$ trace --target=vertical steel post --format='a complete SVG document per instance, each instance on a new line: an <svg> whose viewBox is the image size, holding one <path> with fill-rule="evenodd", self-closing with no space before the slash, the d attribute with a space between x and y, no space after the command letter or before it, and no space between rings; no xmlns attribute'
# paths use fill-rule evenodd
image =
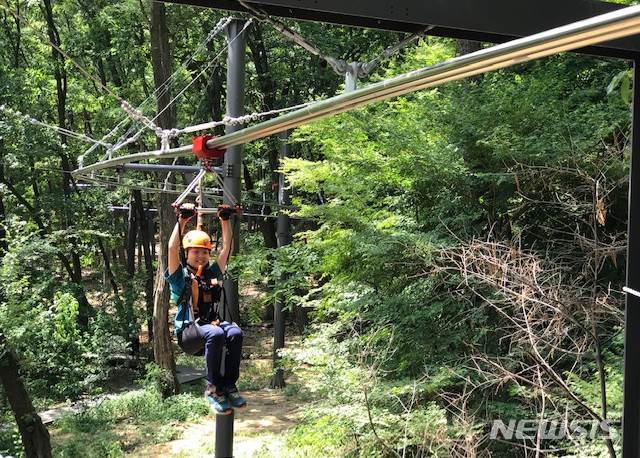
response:
<svg viewBox="0 0 640 458"><path fill-rule="evenodd" d="M227 115L231 117L237 117L244 114L245 60L246 36L242 31L245 24L244 20L233 19L227 26L225 30L228 42L227 75ZM237 145L227 149L223 166L223 178L225 186L223 197L224 203L234 206L241 203L241 183L242 145ZM234 411L226 415L216 414L216 431L215 458L233 458L234 420ZM237 280L229 276L224 283L225 295L227 299L228 308L223 319L236 322L239 318L239 300ZM237 254L240 241L240 220L239 215L235 215L231 220L233 235L233 247L231 255ZM229 134L239 130L240 126L226 126L225 133Z"/></svg>
<svg viewBox="0 0 640 458"><path fill-rule="evenodd" d="M216 414L215 448L215 458L232 458L233 456L234 417L234 412L233 410L228 414Z"/></svg>
<svg viewBox="0 0 640 458"><path fill-rule="evenodd" d="M273 354L274 373L270 383L270 388L283 388L285 385L283 369L279 366L279 360L278 351L285 347L285 331L284 308L285 302L283 298L277 298L274 307L274 331ZM276 221L276 230L277 244L278 248L282 247L291 243L291 228L289 216L280 209ZM280 172L278 178L278 203L281 205L291 205L291 200L284 173ZM288 141L288 130L279 135L282 143L279 154L280 167L284 158L290 156L291 151L291 147Z"/></svg>
<svg viewBox="0 0 640 458"><path fill-rule="evenodd" d="M345 80L345 93L351 92L356 90L357 88L358 77L361 64L358 62L351 62L346 65Z"/></svg>
<svg viewBox="0 0 640 458"><path fill-rule="evenodd" d="M623 433L623 458L636 458L640 456L640 297L627 292L626 297L625 323L624 376ZM628 237L626 283L628 287L636 291L640 291L640 74L639 70L640 58L634 59L633 82L632 129L631 158L631 167L629 184L628 223Z"/></svg>
<svg viewBox="0 0 640 458"><path fill-rule="evenodd" d="M231 117L237 117L244 114L245 62L246 34L241 33L245 24L244 20L234 19L227 25L226 30L228 42L227 75L227 115ZM224 193L224 202L230 205L241 204L241 188L242 144L227 149L223 167L223 174L226 191ZM239 297L237 280L231 277L224 281L225 292L228 302L228 315L223 318L231 321L239 321ZM233 250L231 255L237 254L240 243L240 218L238 214L232 218L233 236ZM225 132L227 135L239 130L241 126L226 126Z"/></svg>
<svg viewBox="0 0 640 458"><path fill-rule="evenodd" d="M280 209L277 221L277 231L278 247L288 245L291 241L291 231L289 221L289 216L281 211ZM278 205L287 206L291 205L291 201L290 190L288 189L285 175L281 172L278 176ZM288 143L289 131L285 131L279 136L282 142L279 155L280 167L284 159L291 156L291 145Z"/></svg>

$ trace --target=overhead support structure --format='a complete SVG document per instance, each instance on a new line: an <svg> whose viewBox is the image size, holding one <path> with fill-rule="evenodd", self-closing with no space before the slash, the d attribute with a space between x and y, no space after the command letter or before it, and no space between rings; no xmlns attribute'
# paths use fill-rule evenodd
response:
<svg viewBox="0 0 640 458"><path fill-rule="evenodd" d="M634 6L557 28L474 52L431 66L420 69L349 92L310 104L306 107L231 133L207 142L208 148L228 148L279 133L316 120L400 95L500 69L566 51L572 50L622 37L640 33L640 6ZM191 151L191 145L165 150L123 156L84 167L73 172L76 176L134 161L157 158L172 158L184 155Z"/></svg>
<svg viewBox="0 0 640 458"><path fill-rule="evenodd" d="M208 148L226 147L251 141L282 132L319 119L393 97L473 76L593 44L640 33L640 7L634 6L571 24L465 55L428 67L417 70L321 101L311 104L306 107L207 142Z"/></svg>
<svg viewBox="0 0 640 458"><path fill-rule="evenodd" d="M227 117L239 117L244 113L245 61L246 36L243 32L245 21L234 19L225 27L228 43L227 72ZM234 207L241 205L241 181L242 145L238 144L227 149L224 158L222 178L224 182L224 190L223 199L224 203ZM216 432L215 457L233 457L234 423L234 410L228 415L216 415ZM237 280L228 274L224 281L223 287L228 306L225 310L229 316L223 316L222 320L231 321L239 321L239 297ZM229 256L237 254L240 241L240 215L234 213L231 219L232 229L232 250ZM225 131L229 135L240 128L228 124Z"/></svg>
<svg viewBox="0 0 640 458"><path fill-rule="evenodd" d="M435 0L429 1L409 0L243 0L250 6L272 16L410 33L415 33L428 26L433 26L429 35L486 42L501 43L527 36L560 26L621 9L625 5L589 0L540 0L529 2L506 0ZM580 51L609 57L632 58L640 51L640 37L631 37L598 44ZM171 0L172 2L232 11L247 11L237 0Z"/></svg>
<svg viewBox="0 0 640 458"><path fill-rule="evenodd" d="M325 53L297 32L289 27L281 21L270 16L262 10L256 8L244 0L237 0L239 4L247 10L259 20L265 21L289 39L313 55L323 60L333 69L336 74L345 78L345 91L349 92L356 89L358 79L369 75L384 60L426 34L432 27L426 27L396 43L388 47L376 57L368 62L347 61L343 59L330 56Z"/></svg>

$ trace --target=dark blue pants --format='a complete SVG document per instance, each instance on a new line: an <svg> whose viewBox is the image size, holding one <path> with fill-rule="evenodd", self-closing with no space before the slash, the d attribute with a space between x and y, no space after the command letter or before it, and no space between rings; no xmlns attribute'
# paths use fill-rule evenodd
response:
<svg viewBox="0 0 640 458"><path fill-rule="evenodd" d="M224 321L219 326L213 325L204 325L200 327L205 337L205 346L204 353L207 370L207 379L210 385L214 385L219 390L235 385L239 377L242 347L243 337L243 333L237 324ZM226 351L223 359L223 349L226 343Z"/></svg>

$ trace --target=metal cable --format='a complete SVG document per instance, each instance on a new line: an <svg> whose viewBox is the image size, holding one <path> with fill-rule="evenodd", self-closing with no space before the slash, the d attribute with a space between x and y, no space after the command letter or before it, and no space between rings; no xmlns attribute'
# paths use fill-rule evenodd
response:
<svg viewBox="0 0 640 458"><path fill-rule="evenodd" d="M244 0L238 0L240 4L244 7L258 19L262 21L266 21L288 38L312 54L324 60L333 68L336 73L343 74L346 72L347 68L345 61L326 55L316 46L311 43L298 33L288 27L282 22L274 19L266 13L262 11L260 11L249 5Z"/></svg>
<svg viewBox="0 0 640 458"><path fill-rule="evenodd" d="M112 146L109 144L92 138L84 134L58 126L48 124L41 121L4 105L0 105L0 111L21 119L22 120L34 125L55 131L60 134L97 145L101 145L107 147Z"/></svg>
<svg viewBox="0 0 640 458"><path fill-rule="evenodd" d="M204 49L219 32L223 28L229 23L232 18L229 17L220 19L216 25L208 34L204 41L200 43L196 49L186 60L182 62L181 67L175 71L157 88L138 105L137 110L141 111L143 106L147 103L163 95L168 91L169 87L179 74L182 68L187 68L196 55ZM132 140L126 137L134 131L130 129L115 142L115 146L112 151L108 151L105 156L110 158L112 153L125 146L136 141L140 135L135 136ZM101 141L106 142L106 140L112 136L131 118L127 115L109 132L103 137ZM78 158L79 162L83 160L85 156L94 151L96 146L94 145ZM127 144L122 145L123 141Z"/></svg>
<svg viewBox="0 0 640 458"><path fill-rule="evenodd" d="M151 121L152 124L179 98L184 94L186 90L198 80L218 59L226 50L226 48L219 53L206 65L204 69L199 72L175 97L159 112L156 115ZM243 28L239 33L229 44L233 43L246 29L250 24L252 20L248 20L245 24ZM173 136L177 135L176 130L171 128L170 132ZM142 130L147 127L150 127L145 125ZM157 136L158 134L157 130L156 132Z"/></svg>

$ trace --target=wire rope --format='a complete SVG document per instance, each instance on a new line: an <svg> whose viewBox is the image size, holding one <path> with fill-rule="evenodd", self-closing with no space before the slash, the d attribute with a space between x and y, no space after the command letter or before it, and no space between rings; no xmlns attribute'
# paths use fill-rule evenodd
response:
<svg viewBox="0 0 640 458"><path fill-rule="evenodd" d="M76 175L77 181L85 181L107 186L120 186L135 189L143 189L152 192L166 192L178 195L183 192L187 185L181 184L173 184L177 189L163 189L164 184L159 182L151 182L147 183L158 187L147 186L140 184L118 181L114 177L106 175L98 175L94 174L93 176L85 175ZM298 206L279 204L275 202L261 201L250 199L242 199L243 203L255 205L267 205L273 207L293 210L297 210ZM223 196L214 193L225 192L226 185L223 189L222 185L220 188L203 187L206 196L216 196L222 198ZM43 170L59 171L59 170L51 168L37 167ZM233 205L237 205L236 201Z"/></svg>
<svg viewBox="0 0 640 458"><path fill-rule="evenodd" d="M48 129L53 130L60 134L83 141L107 147L111 146L111 145L100 140L97 140L86 135L72 130L45 123L29 115L20 112L4 105L0 105L0 111L18 118L31 124Z"/></svg>
<svg viewBox="0 0 640 458"><path fill-rule="evenodd" d="M227 49L226 47L216 55L186 86L159 112L151 119L151 123L155 122L173 103L185 93L187 89L197 81L219 58ZM251 24L252 20L251 19L245 23L242 29L229 43L229 45L233 43L247 28ZM143 129L147 127L149 126L144 126Z"/></svg>

